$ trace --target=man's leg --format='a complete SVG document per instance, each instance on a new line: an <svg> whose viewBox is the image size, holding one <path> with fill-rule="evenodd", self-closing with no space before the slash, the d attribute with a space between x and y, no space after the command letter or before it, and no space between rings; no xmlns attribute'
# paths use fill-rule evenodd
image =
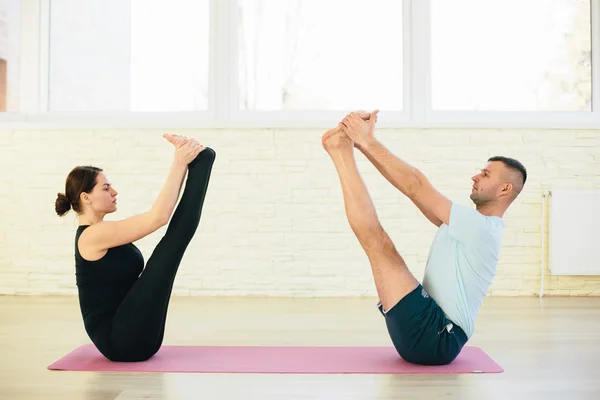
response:
<svg viewBox="0 0 600 400"><path fill-rule="evenodd" d="M408 294L416 289L419 283L409 270L388 235L384 230L380 223L370 196L357 168L353 150L355 144L337 127L323 134L322 141L323 146L330 156L336 169L341 184L346 214L351 228L365 252L370 262L376 287L381 304L386 311L390 309Z"/></svg>

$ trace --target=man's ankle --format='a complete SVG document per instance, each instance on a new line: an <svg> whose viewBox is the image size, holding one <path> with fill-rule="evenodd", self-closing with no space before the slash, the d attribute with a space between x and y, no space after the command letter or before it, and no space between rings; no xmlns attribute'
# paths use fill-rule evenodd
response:
<svg viewBox="0 0 600 400"><path fill-rule="evenodd" d="M334 163L342 163L344 164L350 161L353 161L354 157L354 153L353 153L352 149L334 149L334 150L329 153L329 154L332 159Z"/></svg>

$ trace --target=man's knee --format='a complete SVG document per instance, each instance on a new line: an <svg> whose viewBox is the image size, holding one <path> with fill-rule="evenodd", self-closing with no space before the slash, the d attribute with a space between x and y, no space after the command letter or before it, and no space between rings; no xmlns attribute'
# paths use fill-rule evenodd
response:
<svg viewBox="0 0 600 400"><path fill-rule="evenodd" d="M398 252L395 245L387 233L382 229L375 229L370 231L368 235L364 238L363 247L368 256L372 261L379 260L384 260L396 263L405 263Z"/></svg>
<svg viewBox="0 0 600 400"><path fill-rule="evenodd" d="M382 251L386 248L395 248L391 240L383 228L380 224L365 224L360 226L351 226L354 232L365 250L375 250Z"/></svg>

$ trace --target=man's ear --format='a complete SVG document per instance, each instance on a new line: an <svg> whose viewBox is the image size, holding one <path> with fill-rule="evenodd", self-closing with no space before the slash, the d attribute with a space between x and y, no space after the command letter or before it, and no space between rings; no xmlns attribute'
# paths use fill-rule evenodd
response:
<svg viewBox="0 0 600 400"><path fill-rule="evenodd" d="M502 185L501 194L501 196L504 196L512 194L513 188L512 184L507 182Z"/></svg>

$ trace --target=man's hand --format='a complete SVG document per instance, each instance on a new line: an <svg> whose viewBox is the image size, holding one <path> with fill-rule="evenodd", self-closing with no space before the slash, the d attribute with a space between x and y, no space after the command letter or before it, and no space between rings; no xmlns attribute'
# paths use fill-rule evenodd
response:
<svg viewBox="0 0 600 400"><path fill-rule="evenodd" d="M380 111L376 110L372 112L368 112L364 110L359 110L355 112L360 118L366 121L369 121L373 116L374 122L377 122L377 113Z"/></svg>
<svg viewBox="0 0 600 400"><path fill-rule="evenodd" d="M355 147L360 148L370 139L374 137L374 128L377 121L377 115L379 111L375 109L371 114L361 110L362 111L353 112L347 115L341 123L340 126L344 133L355 143Z"/></svg>

